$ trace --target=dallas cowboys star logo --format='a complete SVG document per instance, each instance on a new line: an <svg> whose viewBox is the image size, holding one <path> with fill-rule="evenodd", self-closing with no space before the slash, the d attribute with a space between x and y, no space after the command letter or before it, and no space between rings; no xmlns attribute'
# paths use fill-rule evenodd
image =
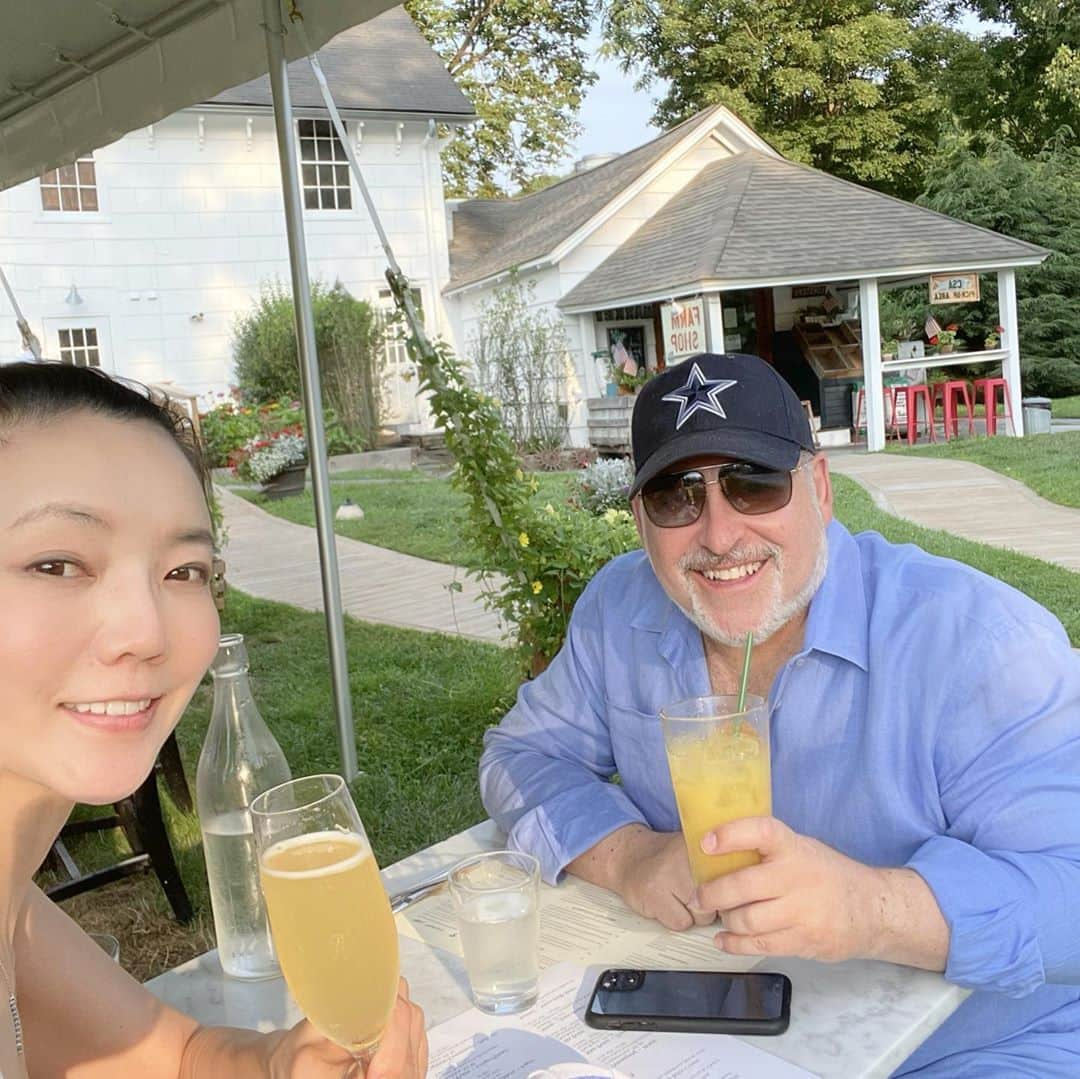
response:
<svg viewBox="0 0 1080 1079"><path fill-rule="evenodd" d="M698 364L694 363L687 381L684 385L664 396L662 402L679 403L679 412L675 425L677 431L696 411L701 410L723 419L727 418L718 398L719 394L737 384L736 380L724 379L712 380L705 378Z"/></svg>

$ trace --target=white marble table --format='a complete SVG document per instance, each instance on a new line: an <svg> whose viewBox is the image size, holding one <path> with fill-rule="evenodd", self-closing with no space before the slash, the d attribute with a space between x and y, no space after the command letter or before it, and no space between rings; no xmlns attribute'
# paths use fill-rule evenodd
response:
<svg viewBox="0 0 1080 1079"><path fill-rule="evenodd" d="M947 982L939 975L872 961L825 964L793 959L768 961L768 969L785 971L794 983L790 1029L780 1037L745 1039L760 1048L829 1079L868 1079L887 1076L961 1004L968 992ZM157 996L202 1022L268 1031L290 1026L302 1017L281 978L258 982L240 982L224 977L215 952L210 952L146 983ZM461 1013L471 1005L463 964L456 955L403 936L401 942L402 971L410 981L413 998L424 1007L429 1027ZM502 846L503 838L490 820L383 870L383 879L391 895L415 884L469 854Z"/></svg>

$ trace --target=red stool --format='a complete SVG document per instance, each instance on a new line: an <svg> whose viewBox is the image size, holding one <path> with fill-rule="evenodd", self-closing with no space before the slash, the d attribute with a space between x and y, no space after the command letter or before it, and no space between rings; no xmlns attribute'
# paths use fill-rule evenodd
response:
<svg viewBox="0 0 1080 1079"><path fill-rule="evenodd" d="M953 380L934 384L933 391L933 401L935 409L940 397L943 411L945 441L950 439L950 427L954 438L958 438L958 405L962 403L967 411L969 435L975 434L973 400L966 380Z"/></svg>
<svg viewBox="0 0 1080 1079"><path fill-rule="evenodd" d="M896 431L896 419L895 412L896 404L893 386L883 386L883 402L887 411L886 429L887 433L890 428ZM853 426L856 436L860 428L864 427L863 418L863 413L865 401L865 389L860 388L857 395L856 408Z"/></svg>
<svg viewBox="0 0 1080 1079"><path fill-rule="evenodd" d="M1008 420L1009 426L1015 435L1016 430L1011 409L1011 400L1007 380L1003 378L987 378L974 380L974 398L977 402L981 390L985 407L986 430L988 435L995 435L997 426L997 390L999 386L1002 391L1003 418Z"/></svg>
<svg viewBox="0 0 1080 1079"><path fill-rule="evenodd" d="M919 401L923 401L929 440L935 442L933 399L928 385L923 384L894 387L897 403L902 396L905 403L908 445L916 443L918 426L917 409ZM899 437L899 427L894 414L894 429Z"/></svg>

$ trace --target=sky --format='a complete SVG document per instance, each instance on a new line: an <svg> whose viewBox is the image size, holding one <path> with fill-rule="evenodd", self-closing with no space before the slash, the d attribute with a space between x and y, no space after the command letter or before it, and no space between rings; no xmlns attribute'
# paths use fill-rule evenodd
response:
<svg viewBox="0 0 1080 1079"><path fill-rule="evenodd" d="M656 137L661 132L647 123L654 110L654 100L662 96L665 88L663 83L656 83L646 91L634 90L634 76L622 74L615 61L595 56L601 42L598 25L589 38L594 57L593 68L600 78L589 90L584 100L580 115L583 131L564 163L567 169L583 156L596 153L623 153ZM966 15L958 21L958 28L977 35L981 30L1007 29L1000 25L980 23L974 16Z"/></svg>

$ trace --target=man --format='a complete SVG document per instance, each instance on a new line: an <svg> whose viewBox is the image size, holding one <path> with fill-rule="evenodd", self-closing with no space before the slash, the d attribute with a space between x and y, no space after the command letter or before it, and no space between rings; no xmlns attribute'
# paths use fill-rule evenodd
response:
<svg viewBox="0 0 1080 1079"><path fill-rule="evenodd" d="M633 510L644 550L619 557L599 572L575 607L563 648L544 675L522 687L515 707L488 736L480 768L483 803L516 846L536 854L549 882L568 871L614 890L634 909L676 930L723 915L717 946L734 955L796 955L826 960L876 958L937 971L976 992L896 1073L923 1076L1080 1076L1080 668L1059 622L1029 598L969 568L866 533L854 537L832 518L832 485L798 399L771 367L753 356L700 355L660 374L641 391L633 416ZM762 863L693 889L657 715L666 702L737 689L746 635L755 641L748 688L771 704L773 818L748 818L719 827L702 841L708 854L756 848Z"/></svg>

